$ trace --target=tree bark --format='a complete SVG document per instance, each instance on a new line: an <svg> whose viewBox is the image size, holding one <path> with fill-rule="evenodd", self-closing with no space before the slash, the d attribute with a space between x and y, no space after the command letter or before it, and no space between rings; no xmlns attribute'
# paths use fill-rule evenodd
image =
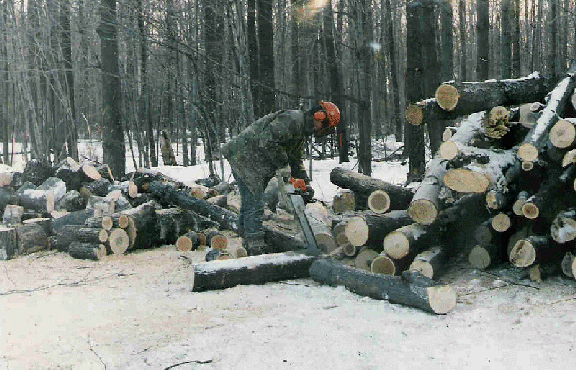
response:
<svg viewBox="0 0 576 370"><path fill-rule="evenodd" d="M375 274L349 267L328 259L318 259L310 266L310 275L314 281L331 286L343 285L349 290L357 294L375 299L385 300L403 305L417 308L435 314L445 314L453 310L456 305L456 292L450 287L433 281L416 272L406 272L399 276Z"/></svg>

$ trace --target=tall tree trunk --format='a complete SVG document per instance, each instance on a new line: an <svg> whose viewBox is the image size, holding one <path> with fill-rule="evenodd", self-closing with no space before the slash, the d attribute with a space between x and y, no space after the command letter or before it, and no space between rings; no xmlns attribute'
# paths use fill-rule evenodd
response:
<svg viewBox="0 0 576 370"><path fill-rule="evenodd" d="M148 76L148 32L145 21L146 15L142 0L137 0L138 22L138 27L140 38L140 87L138 114L139 112L139 122L142 128L146 133L146 140L148 148L148 156L144 158L145 165L154 167L158 166L158 159L156 153L154 134L154 127L150 116Z"/></svg>
<svg viewBox="0 0 576 370"><path fill-rule="evenodd" d="M426 0L422 2L422 30L423 60L424 72L423 76L424 90L423 88L424 97L434 96L436 90L440 84L441 70L438 60L436 34L438 29L435 16L435 10L436 6L434 0ZM430 149L432 153L436 153L442 140L442 134L444 127L442 122L429 122L427 126L430 143Z"/></svg>
<svg viewBox="0 0 576 370"><path fill-rule="evenodd" d="M521 50L520 17L520 0L513 0L513 17L508 24L512 26L512 78L519 78L521 75Z"/></svg>
<svg viewBox="0 0 576 370"><path fill-rule="evenodd" d="M259 50L259 76L260 88L263 93L261 94L257 104L262 115L270 113L275 110L275 89L274 66L274 55L273 40L274 36L273 15L273 2L269 0L258 0L258 15L257 19Z"/></svg>
<svg viewBox="0 0 576 370"><path fill-rule="evenodd" d="M360 97L359 106L359 129L360 133L359 138L359 150L358 154L359 160L359 171L364 174L370 176L371 174L372 145L371 140L372 123L371 110L371 96L370 94L373 71L373 67L372 63L373 57L372 49L370 45L373 39L371 2L367 0L363 0L358 3L359 7L355 9L357 13L357 23L359 39L357 45L357 50L359 66L359 93Z"/></svg>
<svg viewBox="0 0 576 370"><path fill-rule="evenodd" d="M385 12L384 10L385 21L385 25L387 29L388 55L390 63L391 86L392 94L392 107L390 115L393 122L394 132L398 139L402 138L403 132L402 121L400 117L401 113L400 85L398 76L397 55L397 44L394 32L394 24L393 22L394 18L390 0L384 0Z"/></svg>
<svg viewBox="0 0 576 370"><path fill-rule="evenodd" d="M489 79L489 30L490 26L489 17L489 0L477 0L477 26L476 24L477 32L477 80L482 81Z"/></svg>
<svg viewBox="0 0 576 370"><path fill-rule="evenodd" d="M460 71L459 78L462 82L467 80L467 54L466 50L467 46L467 39L466 37L467 33L466 29L467 25L466 16L466 0L459 0L459 22L460 44Z"/></svg>
<svg viewBox="0 0 576 370"><path fill-rule="evenodd" d="M509 26L512 19L512 13L511 0L502 0L501 8L502 26L502 41L501 39L502 47L502 57L501 61L502 69L501 79L508 79L512 77L511 68L512 53L511 40L512 40L511 35L512 30Z"/></svg>
<svg viewBox="0 0 576 370"><path fill-rule="evenodd" d="M406 92L408 103L414 103L423 99L423 72L422 49L421 20L422 4L418 1L413 1L406 4L407 24L407 59L406 82ZM409 164L408 181L421 179L424 174L425 168L424 130L422 125L414 126L416 125L406 124L406 136L404 150L408 152Z"/></svg>
<svg viewBox="0 0 576 370"><path fill-rule="evenodd" d="M120 107L121 89L119 71L118 40L116 24L117 24L116 5L116 0L101 0L101 5L100 9L101 21L98 31L101 41L102 78L103 92L102 123L103 157L104 163L108 164L114 176L118 178L124 176L125 172L125 155L124 134L122 126Z"/></svg>
<svg viewBox="0 0 576 370"><path fill-rule="evenodd" d="M441 78L443 82L452 80L454 75L453 51L453 10L451 2L447 0L443 0L440 4L441 8L442 42L442 73Z"/></svg>
<svg viewBox="0 0 576 370"><path fill-rule="evenodd" d="M65 76L64 90L68 92L68 99L69 103L68 107L70 111L66 134L66 141L68 148L68 156L78 160L78 139L77 124L78 126L75 97L74 75L73 70L71 40L70 17L70 0L61 0L60 3L61 30L62 34L61 37L62 51L64 60Z"/></svg>
<svg viewBox="0 0 576 370"><path fill-rule="evenodd" d="M338 67L334 34L335 28L333 15L332 4L328 3L324 9L323 28L329 77L330 83L330 94L332 102L342 109L343 105L343 100L341 97L343 93L341 77ZM342 116L337 129L338 150L339 156L339 163L349 162L348 152L349 146L347 131L347 125L346 121Z"/></svg>
<svg viewBox="0 0 576 370"><path fill-rule="evenodd" d="M259 71L259 49L257 29L257 17L256 0L247 0L247 34L249 55L250 75L252 97L255 117L260 117L262 114L258 103L260 100L260 94L261 90L258 81L260 80ZM297 33L294 37L297 39Z"/></svg>
<svg viewBox="0 0 576 370"><path fill-rule="evenodd" d="M549 73L555 81L560 74L558 58L557 51L557 36L558 24L557 20L558 16L557 5L557 0L551 0L549 3L549 13L548 24L549 42L548 65Z"/></svg>

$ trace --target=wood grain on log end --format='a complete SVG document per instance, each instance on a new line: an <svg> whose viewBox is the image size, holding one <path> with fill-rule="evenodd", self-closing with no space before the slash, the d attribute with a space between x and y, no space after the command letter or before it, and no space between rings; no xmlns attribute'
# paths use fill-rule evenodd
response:
<svg viewBox="0 0 576 370"><path fill-rule="evenodd" d="M526 218L530 219L534 219L538 218L539 214L539 209L536 204L535 204L531 202L525 202L523 206L522 207L522 213Z"/></svg>
<svg viewBox="0 0 576 370"><path fill-rule="evenodd" d="M116 228L111 230L108 239L108 245L112 254L124 254L128 249L130 245L130 241L129 237L127 233L124 229Z"/></svg>
<svg viewBox="0 0 576 370"><path fill-rule="evenodd" d="M510 216L504 213L499 213L492 218L491 226L498 232L504 232L508 230L511 226L511 221Z"/></svg>
<svg viewBox="0 0 576 370"><path fill-rule="evenodd" d="M523 216L523 213L522 208L526 202L529 197L529 193L525 191L522 191L518 193L517 199L513 204L512 209L514 214L519 216Z"/></svg>
<svg viewBox="0 0 576 370"><path fill-rule="evenodd" d="M421 125L423 121L423 110L421 106L414 104L409 104L406 110L406 118L409 123L416 126Z"/></svg>
<svg viewBox="0 0 576 370"><path fill-rule="evenodd" d="M574 256L571 252L567 252L564 256L560 264L561 269L564 275L571 278L574 278L574 274L572 268L572 267L574 263Z"/></svg>
<svg viewBox="0 0 576 370"><path fill-rule="evenodd" d="M428 225L432 223L437 219L439 211L436 205L431 201L427 199L420 199L414 201L410 203L408 210L409 215L413 221L424 225Z"/></svg>
<svg viewBox="0 0 576 370"><path fill-rule="evenodd" d="M380 190L374 190L369 196L367 202L369 209L376 213L385 213L390 207L390 197L386 191Z"/></svg>
<svg viewBox="0 0 576 370"><path fill-rule="evenodd" d="M522 170L527 172L533 170L535 165L534 166L534 162L530 161L523 161L521 164L521 166Z"/></svg>
<svg viewBox="0 0 576 370"><path fill-rule="evenodd" d="M408 237L403 233L399 231L393 231L387 235L384 239L383 244L384 250L389 257L396 259L400 259L404 257L408 254L410 247L410 241Z"/></svg>
<svg viewBox="0 0 576 370"><path fill-rule="evenodd" d="M538 149L532 144L530 143L524 143L518 147L517 154L518 158L519 158L523 161L530 162L534 162L538 159L539 155Z"/></svg>
<svg viewBox="0 0 576 370"><path fill-rule="evenodd" d="M357 216L349 219L347 223L345 228L345 232L347 236L350 243L356 246L361 246L365 244L368 239L369 228L364 218Z"/></svg>
<svg viewBox="0 0 576 370"><path fill-rule="evenodd" d="M500 139L510 131L510 113L508 109L502 106L498 106L491 109L486 118L484 122L484 129L487 137L495 139Z"/></svg>
<svg viewBox="0 0 576 370"><path fill-rule="evenodd" d="M349 243L342 246L344 254L349 257L352 257L356 255L358 251L358 248L350 243Z"/></svg>
<svg viewBox="0 0 576 370"><path fill-rule="evenodd" d="M457 296L456 292L452 287L445 285L438 285L436 286L429 287L425 290L427 290L428 300L431 308L435 313L440 314L446 314L452 311L456 306L457 300Z"/></svg>
<svg viewBox="0 0 576 370"><path fill-rule="evenodd" d="M522 240L518 240L510 252L510 262L517 267L527 267L534 263L536 256L536 252L534 247L530 241L525 239L520 239Z"/></svg>
<svg viewBox="0 0 576 370"><path fill-rule="evenodd" d="M439 153L440 157L444 159L449 160L453 159L457 157L460 151L458 148L458 146L455 142L451 140L447 140L440 144L439 149Z"/></svg>
<svg viewBox="0 0 576 370"><path fill-rule="evenodd" d="M442 84L436 89L435 96L437 102L440 107L444 110L449 111L453 111L456 107L458 103L460 96L457 88L450 84Z"/></svg>
<svg viewBox="0 0 576 370"><path fill-rule="evenodd" d="M576 136L576 129L573 123L569 121L564 119L559 119L552 127L549 133L549 140L555 147L560 148L567 148L573 144Z"/></svg>
<svg viewBox="0 0 576 370"><path fill-rule="evenodd" d="M455 127L446 127L442 135L442 141L445 142L452 138L457 131L457 128Z"/></svg>
<svg viewBox="0 0 576 370"><path fill-rule="evenodd" d="M395 275L396 271L396 268L394 263L390 257L384 254L382 254L374 258L370 266L370 271L373 273L380 274Z"/></svg>
<svg viewBox="0 0 576 370"><path fill-rule="evenodd" d="M444 176L443 179L444 184L449 188L460 193L485 193L490 185L490 181L484 174L463 168L449 169Z"/></svg>

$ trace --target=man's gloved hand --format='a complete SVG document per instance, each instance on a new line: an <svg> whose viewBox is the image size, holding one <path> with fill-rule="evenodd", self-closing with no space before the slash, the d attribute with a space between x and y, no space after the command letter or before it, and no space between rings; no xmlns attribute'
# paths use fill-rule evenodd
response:
<svg viewBox="0 0 576 370"><path fill-rule="evenodd" d="M306 183L304 179L299 179L291 178L289 181L294 187L297 190L299 190L304 193L305 192L307 187Z"/></svg>
<svg viewBox="0 0 576 370"><path fill-rule="evenodd" d="M306 191L304 192L302 196L305 203L309 203L314 202L314 191L311 185L306 185Z"/></svg>

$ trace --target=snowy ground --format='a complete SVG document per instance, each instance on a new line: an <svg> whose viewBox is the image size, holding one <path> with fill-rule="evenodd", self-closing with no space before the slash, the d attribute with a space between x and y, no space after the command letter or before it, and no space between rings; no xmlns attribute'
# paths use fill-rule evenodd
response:
<svg viewBox="0 0 576 370"><path fill-rule="evenodd" d="M446 316L435 316L417 310L358 296L343 289L321 286L308 279L198 293L190 293L192 264L203 259L202 252L182 253L166 247L119 256L110 256L97 263L73 259L62 253L46 252L0 262L0 370L40 369L267 369L440 369L573 369L576 358L574 347L576 287L571 281L555 278L538 285L519 285L457 263L442 280L458 290L457 308ZM317 197L330 201L336 190L329 180L329 172L337 163L334 159L314 162L313 183ZM398 162L375 162L373 176L397 184L405 183L407 168ZM159 170L183 182L208 176L207 164L188 168L161 166ZM241 243L237 237L231 243Z"/></svg>

